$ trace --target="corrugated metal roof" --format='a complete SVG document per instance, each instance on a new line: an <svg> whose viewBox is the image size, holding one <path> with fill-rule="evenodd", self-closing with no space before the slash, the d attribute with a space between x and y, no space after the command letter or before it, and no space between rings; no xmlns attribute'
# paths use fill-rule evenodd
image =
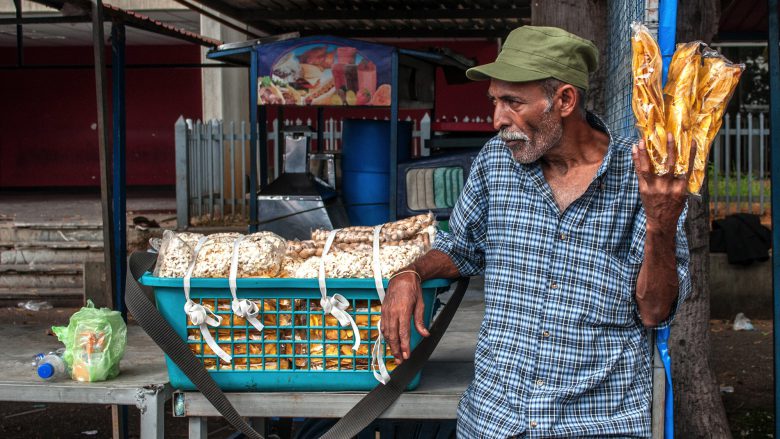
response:
<svg viewBox="0 0 780 439"><path fill-rule="evenodd" d="M437 1L419 0L195 0L194 1L269 34L276 34L297 31L302 35L327 34L346 37L383 38L392 37L411 38L503 37L519 25L530 24L531 10L530 0L443 0Z"/></svg>

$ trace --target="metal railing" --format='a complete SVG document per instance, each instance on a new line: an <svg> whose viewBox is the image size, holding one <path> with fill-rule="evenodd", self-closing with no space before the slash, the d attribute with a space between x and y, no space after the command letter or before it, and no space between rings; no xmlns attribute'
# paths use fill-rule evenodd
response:
<svg viewBox="0 0 780 439"><path fill-rule="evenodd" d="M713 218L721 217L733 213L750 213L763 215L768 212L771 199L769 173L769 133L768 120L765 113L738 113L734 115L724 115L723 124L711 148L708 172L711 210Z"/></svg>
<svg viewBox="0 0 780 439"><path fill-rule="evenodd" d="M182 115L175 124L177 220L179 230L191 225L196 218L198 222L218 220L243 223L248 220L249 213L248 208L250 140L250 129L246 122L226 122L215 120L204 122L185 119ZM281 130L284 126L312 124L312 120L273 119L269 124L267 143L269 175L272 180L278 177L280 172L276 158L280 155ZM324 121L322 152L340 151L343 125L341 120L331 118ZM431 117L426 113L420 120L405 118L413 124L411 147L416 154L423 152L425 143L431 136ZM258 161L255 175L261 175ZM312 137L315 142L318 136L314 132Z"/></svg>

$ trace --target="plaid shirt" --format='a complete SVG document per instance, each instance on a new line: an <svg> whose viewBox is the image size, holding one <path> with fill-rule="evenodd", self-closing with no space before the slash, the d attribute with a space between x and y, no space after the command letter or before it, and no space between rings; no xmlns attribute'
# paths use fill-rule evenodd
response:
<svg viewBox="0 0 780 439"><path fill-rule="evenodd" d="M458 415L458 438L555 437L650 437L651 373L652 354L634 296L644 252L646 223L631 155L632 139L613 137L596 116L588 114L588 123L610 135L609 148L596 176L583 195L561 213L538 163L519 165L499 137L491 139L476 158L466 184L450 218L451 233L440 232L433 247L449 255L463 276L485 274L485 315L479 332L475 356L475 378L460 400ZM676 238L676 254L679 294L672 314L691 290L688 268L689 254L683 226L685 211L679 220Z"/></svg>

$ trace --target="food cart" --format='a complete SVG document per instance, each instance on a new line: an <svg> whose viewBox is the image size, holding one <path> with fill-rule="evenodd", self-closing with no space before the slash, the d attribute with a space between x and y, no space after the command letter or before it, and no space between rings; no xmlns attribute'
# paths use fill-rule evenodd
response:
<svg viewBox="0 0 780 439"><path fill-rule="evenodd" d="M285 218L292 218L296 212L288 206L293 202L314 201L313 205L300 207L298 212L320 209L325 212L325 195L319 187L305 182L301 175L293 179L288 175L278 181L269 182L267 145L259 140L267 137L268 107L273 106L308 106L317 108L317 139L323 139L323 111L327 107L389 108L389 138L384 152L389 163L386 181L371 185L387 191L389 221L397 218L397 165L399 161L399 68L406 60L415 59L411 62L455 67L465 70L469 66L450 56L328 36L316 36L301 38L283 38L266 44L255 41L220 46L206 55L211 59L248 65L250 69L250 144L259 146L251 148L249 174L250 214L249 231L256 231L261 223L268 224L268 219L261 221L263 206L258 206L258 202L281 201L285 203ZM324 225L336 225L332 214L322 214L331 220ZM375 146L367 139L368 148ZM259 175L255 174L259 160Z"/></svg>

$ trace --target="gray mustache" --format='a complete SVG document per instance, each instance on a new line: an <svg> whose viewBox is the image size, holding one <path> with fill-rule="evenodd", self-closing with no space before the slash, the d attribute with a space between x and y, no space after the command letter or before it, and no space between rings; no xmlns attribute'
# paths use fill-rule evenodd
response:
<svg viewBox="0 0 780 439"><path fill-rule="evenodd" d="M503 127L498 134L504 142L521 140L522 141L529 141L530 139L526 134L520 131L512 131Z"/></svg>

